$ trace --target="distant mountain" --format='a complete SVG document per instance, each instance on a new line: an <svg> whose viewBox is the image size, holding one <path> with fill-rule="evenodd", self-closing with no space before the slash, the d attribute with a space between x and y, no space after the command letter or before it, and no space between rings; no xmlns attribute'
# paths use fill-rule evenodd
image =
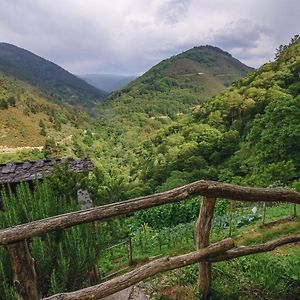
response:
<svg viewBox="0 0 300 300"><path fill-rule="evenodd" d="M122 89L110 94L104 102L98 105L97 113L98 119L97 133L101 140L106 141L106 150L100 155L99 144L95 143L99 156L110 157L110 161L118 164L118 170L123 169L126 176L132 176L134 167L137 157L144 154L141 145L151 143L151 137L160 132L167 126L178 120L181 116L202 104L225 89L233 81L240 78L253 70L234 58L230 54L212 46L202 46L193 48L185 52L162 61L140 77L130 83ZM127 173L129 169L131 173Z"/></svg>
<svg viewBox="0 0 300 300"><path fill-rule="evenodd" d="M199 46L165 60L156 65L140 77L130 83L124 88L110 95L103 105L103 108L108 108L109 111L115 110L115 116L123 114L127 117L129 112L139 112L144 113L149 117L154 117L158 115L165 115L171 117L181 112L185 112L191 107L199 104L224 90L231 82L244 76L253 69L234 58L228 53L216 47L210 46Z"/></svg>
<svg viewBox="0 0 300 300"><path fill-rule="evenodd" d="M77 77L55 64L26 50L10 44L4 43L0 43L0 71L7 75L12 76L37 88L45 96L55 102L75 106L80 106L90 111L94 104L104 99L106 93L90 85L83 80Z"/></svg>
<svg viewBox="0 0 300 300"><path fill-rule="evenodd" d="M124 87L129 83L134 80L138 76L113 75L115 74L86 74L82 75L77 76L83 79L90 84L103 91L108 92L116 91Z"/></svg>

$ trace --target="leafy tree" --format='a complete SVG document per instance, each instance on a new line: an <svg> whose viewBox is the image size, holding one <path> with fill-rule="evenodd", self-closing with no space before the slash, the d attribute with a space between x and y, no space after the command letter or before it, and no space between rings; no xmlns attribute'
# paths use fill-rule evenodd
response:
<svg viewBox="0 0 300 300"><path fill-rule="evenodd" d="M58 146L53 138L50 138L46 139L43 149L43 151L45 155L46 158L53 157L57 157L59 154L59 146Z"/></svg>

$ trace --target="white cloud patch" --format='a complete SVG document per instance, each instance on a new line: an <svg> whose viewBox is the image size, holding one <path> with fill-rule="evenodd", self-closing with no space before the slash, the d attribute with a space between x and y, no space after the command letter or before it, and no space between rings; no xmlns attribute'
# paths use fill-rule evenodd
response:
<svg viewBox="0 0 300 300"><path fill-rule="evenodd" d="M54 0L1 0L0 7L0 40L14 44L27 49L59 64L74 73L121 73L125 74L140 73L145 71L154 64L165 58L194 46L205 44L212 44L232 53L235 57L253 66L257 66L274 57L275 49L280 44L287 43L300 27L300 2L296 0L275 1L271 0L262 1L258 0L211 0L116 0L112 1L100 0L66 0L62 1Z"/></svg>

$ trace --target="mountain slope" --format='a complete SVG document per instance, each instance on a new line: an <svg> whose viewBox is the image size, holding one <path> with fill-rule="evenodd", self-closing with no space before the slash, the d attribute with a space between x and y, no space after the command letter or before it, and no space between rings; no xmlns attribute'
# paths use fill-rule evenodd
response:
<svg viewBox="0 0 300 300"><path fill-rule="evenodd" d="M40 90L48 98L58 103L67 104L75 106L80 106L89 109L97 102L101 101L105 97L105 93L90 85L83 80L78 78L57 65L38 56L26 50L7 43L0 43L0 71L8 75L12 76L33 86Z"/></svg>
<svg viewBox="0 0 300 300"><path fill-rule="evenodd" d="M195 47L187 51L163 61L152 68L147 72L120 91L113 93L104 104L103 108L113 109L118 114L127 114L131 112L137 112L144 113L149 117L155 117L158 115L165 115L172 118L177 114L186 111L190 107L198 104L222 91L233 81L243 76L253 70L232 57L229 53L225 52L218 48L210 46L203 46L199 47Z"/></svg>
<svg viewBox="0 0 300 300"><path fill-rule="evenodd" d="M44 145L46 139L53 138L58 142L69 136L79 127L83 126L87 119L84 113L71 107L67 107L61 104L52 101L45 97L43 93L38 89L23 81L19 80L12 76L0 72L0 152L3 147L13 148L18 147L39 147Z"/></svg>
<svg viewBox="0 0 300 300"><path fill-rule="evenodd" d="M80 142L80 135L77 143L85 154L95 152L97 157L105 157L105 162L110 164L108 169L116 168L118 174L125 174L126 180L131 180L130 173L139 157L143 152L142 145L154 135L156 131L166 126L179 118L180 114L188 112L194 107L202 103L212 96L226 88L225 84L234 79L240 78L244 74L252 70L235 59L229 54L217 48L207 46L192 49L179 55L163 61L121 90L111 94L108 99L99 105L97 113L98 119L96 134L85 139L86 144ZM197 53L196 57L188 58L188 56Z"/></svg>
<svg viewBox="0 0 300 300"><path fill-rule="evenodd" d="M113 74L86 74L82 75L78 76L83 79L89 83L97 88L106 92L112 92L120 89L124 87L129 83L135 79L136 79L136 76L115 75Z"/></svg>
<svg viewBox="0 0 300 300"><path fill-rule="evenodd" d="M143 188L148 191L162 191L200 179L208 179L232 182L245 185L262 186L280 186L284 185L299 186L300 169L300 39L297 35L288 46L280 47L275 61L264 65L254 72L235 82L223 93L194 108L192 112L183 116L180 120L175 121L166 128L159 131L150 142L145 143L144 147L140 152L144 153L138 168L143 169L141 176Z"/></svg>

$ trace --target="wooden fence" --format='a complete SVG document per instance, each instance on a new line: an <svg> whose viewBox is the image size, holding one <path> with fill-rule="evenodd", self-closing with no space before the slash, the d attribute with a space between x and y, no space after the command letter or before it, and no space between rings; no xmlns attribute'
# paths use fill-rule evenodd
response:
<svg viewBox="0 0 300 300"><path fill-rule="evenodd" d="M279 246L300 241L300 235L293 235L270 241L260 245L245 247L235 247L233 239L229 238L210 245L210 234L215 204L218 198L255 202L259 201L270 202L277 201L300 204L300 193L285 189L264 189L244 187L220 182L202 180L165 192L148 196L64 214L0 230L0 245L5 246L9 254L14 284L20 300L40 300L34 263L30 253L27 240L33 237L41 235L51 231L60 230L76 225L97 221L101 221L153 207L165 204L178 202L192 196L199 195L203 196L199 216L195 224L196 251L173 257L164 257L150 262L127 273L100 284L72 292L57 294L41 300L81 300L100 299L133 285L155 274L197 263L199 263L199 289L204 299L209 299L211 292L211 263L227 260L251 254L270 251Z"/></svg>

